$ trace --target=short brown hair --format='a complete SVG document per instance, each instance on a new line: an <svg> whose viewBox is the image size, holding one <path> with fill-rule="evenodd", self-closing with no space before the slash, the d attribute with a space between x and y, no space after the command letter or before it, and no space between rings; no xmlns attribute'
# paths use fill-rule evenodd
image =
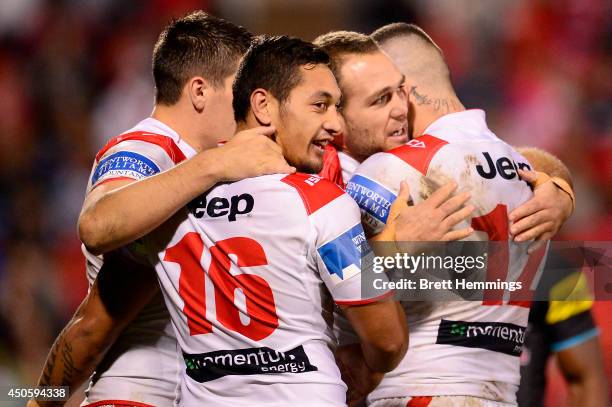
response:
<svg viewBox="0 0 612 407"><path fill-rule="evenodd" d="M252 40L252 34L245 29L232 23L201 11L195 11L177 20L173 20L161 33L154 48L153 55L153 73L156 90L156 103L170 105L178 101L185 83L193 76L200 75L206 78L214 87L222 87L225 79L235 70L239 59L247 50Z"/></svg>
<svg viewBox="0 0 612 407"><path fill-rule="evenodd" d="M417 37L433 46L439 50L439 48L427 33L421 28L414 24L400 22L394 23L388 24L375 30L370 36L379 44L381 44L393 38L404 36L411 36L416 35Z"/></svg>
<svg viewBox="0 0 612 407"><path fill-rule="evenodd" d="M339 84L340 82L340 70L342 63L342 57L349 54L368 54L380 51L374 40L365 34L349 31L334 31L319 36L312 42L317 46L329 54L331 61L330 66Z"/></svg>

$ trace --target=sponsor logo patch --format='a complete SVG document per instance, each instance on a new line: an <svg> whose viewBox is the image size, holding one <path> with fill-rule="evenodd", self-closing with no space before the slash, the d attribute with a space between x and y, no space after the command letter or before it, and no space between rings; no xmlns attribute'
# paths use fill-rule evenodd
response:
<svg viewBox="0 0 612 407"><path fill-rule="evenodd" d="M391 205L397 196L394 193L383 186L367 178L360 175L354 175L348 183L345 191L356 201L361 209L382 223L386 223Z"/></svg>
<svg viewBox="0 0 612 407"><path fill-rule="evenodd" d="M502 353L516 357L520 356L524 342L526 328L511 323L493 322L479 322L455 321L442 319L439 328L436 343L441 344L474 348L480 348Z"/></svg>
<svg viewBox="0 0 612 407"><path fill-rule="evenodd" d="M367 241L363 229L359 223L333 240L325 244L317 250L322 259L333 281L337 283L347 279L359 273L361 264L361 255L362 244L367 246Z"/></svg>
<svg viewBox="0 0 612 407"><path fill-rule="evenodd" d="M187 206L189 210L195 217L199 219L205 216L212 218L226 217L231 222L236 221L237 216L248 214L254 209L254 197L248 193L232 196L228 198L220 197L213 197L209 200L206 192L200 196L189 203Z"/></svg>
<svg viewBox="0 0 612 407"><path fill-rule="evenodd" d="M186 372L189 377L200 383L206 382L230 375L250 375L263 374L302 373L319 370L310 362L302 345L284 352L274 350L268 347L250 348L234 350L222 350L199 354L183 354L186 366Z"/></svg>
<svg viewBox="0 0 612 407"><path fill-rule="evenodd" d="M92 186L102 179L120 177L127 177L137 179L141 179L159 173L160 171L159 167L148 158L140 154L127 151L120 151L105 158L98 163L92 175Z"/></svg>

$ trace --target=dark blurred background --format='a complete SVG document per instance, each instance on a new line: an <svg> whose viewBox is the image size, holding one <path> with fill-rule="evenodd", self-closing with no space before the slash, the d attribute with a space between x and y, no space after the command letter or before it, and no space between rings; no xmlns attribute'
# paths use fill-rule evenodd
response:
<svg viewBox="0 0 612 407"><path fill-rule="evenodd" d="M33 385L53 339L86 294L87 286L75 225L95 152L108 140L150 114L153 104L153 85L149 61L156 36L169 19L194 9L203 9L242 25L257 33L286 33L310 39L330 30L347 29L368 33L384 24L396 21L414 22L422 26L445 51L460 97L467 107L485 109L492 129L510 144L539 146L559 156L571 168L578 198L577 210L558 238L570 240L612 240L612 18L612 2L605 0L340 0L151 0L143 1L99 0L0 0L0 248L0 385ZM601 329L608 374L612 378L612 303L597 302L594 312ZM563 389L552 365L553 391L549 391L549 406L562 405Z"/></svg>

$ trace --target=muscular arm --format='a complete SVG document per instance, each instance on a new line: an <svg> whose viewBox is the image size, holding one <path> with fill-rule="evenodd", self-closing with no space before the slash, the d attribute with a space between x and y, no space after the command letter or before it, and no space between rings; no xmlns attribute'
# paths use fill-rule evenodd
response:
<svg viewBox="0 0 612 407"><path fill-rule="evenodd" d="M105 258L105 263L88 295L81 304L72 318L56 339L50 351L38 382L38 386L68 386L70 395L91 375L112 344L125 327L150 300L158 290L158 283L154 270L117 258ZM46 407L62 406L64 402L38 401L39 406ZM31 402L30 406L36 406L35 402Z"/></svg>
<svg viewBox="0 0 612 407"><path fill-rule="evenodd" d="M397 366L403 357L408 347L408 331L404 312L399 303L393 300L385 300L369 304L345 307L343 311L360 340L361 349L367 366L374 372L388 372Z"/></svg>
<svg viewBox="0 0 612 407"><path fill-rule="evenodd" d="M143 236L161 224L190 201L219 182L235 180L271 173L288 173L296 171L287 164L282 155L280 147L266 136L275 130L271 127L258 127L240 133L222 147L202 152L173 168L154 176L137 181L111 181L100 185L91 191L85 200L78 224L80 238L90 252L98 254L118 248Z"/></svg>
<svg viewBox="0 0 612 407"><path fill-rule="evenodd" d="M558 352L557 356L560 368L569 386L569 406L582 407L602 407L608 405L608 401L607 386L602 361L602 356L597 337L576 346L571 347Z"/></svg>

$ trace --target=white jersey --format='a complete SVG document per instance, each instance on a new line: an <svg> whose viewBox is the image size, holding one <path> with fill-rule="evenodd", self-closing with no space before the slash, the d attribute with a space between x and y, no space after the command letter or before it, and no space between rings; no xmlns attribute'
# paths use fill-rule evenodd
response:
<svg viewBox="0 0 612 407"><path fill-rule="evenodd" d="M425 199L440 186L453 179L459 184L459 190L471 191L471 202L477 208L471 221L476 235L469 240L484 240L509 241L508 213L531 197L532 192L527 183L519 179L516 168L530 168L525 159L491 132L486 125L484 112L478 109L443 116L430 125L422 136L388 152L376 154L361 164L348 183L346 190L361 206L365 231L378 232L386 220L391 202L395 200L401 180L407 180L413 201L417 203ZM403 302L408 318L410 334L410 345L407 353L398 367L385 375L383 381L368 397L369 402L392 397L462 395L513 403L519 382L519 356L522 348L529 311L528 304L510 299L501 300L444 302L425 304ZM516 281L520 277L528 287L540 266L543 253L529 257L524 246L509 242L506 254L508 266L498 278ZM458 227L469 227L464 222Z"/></svg>
<svg viewBox="0 0 612 407"><path fill-rule="evenodd" d="M331 329L334 303L348 304L379 300L361 294L361 245L365 240L359 209L353 200L333 183L315 176L303 174L279 175L257 177L218 186L190 203L187 208L146 238L143 245L133 250L152 256L183 354L182 405L241 406L344 406L346 387L342 381L333 354L336 341Z"/></svg>
<svg viewBox="0 0 612 407"><path fill-rule="evenodd" d="M179 395L180 360L176 340L162 296L159 292L123 331L98 367L86 392L85 404L108 400L123 400L144 403L156 406L172 406L177 402ZM164 124L153 118L147 118L128 131L110 141L97 155L95 160L86 193L107 181L122 179L132 179L137 180L153 175L171 168L184 159L194 155L195 151L180 138L177 133ZM83 245L82 250L86 258L86 267L87 277L91 286L104 263L103 257L90 254ZM148 204L143 201L143 209Z"/></svg>

